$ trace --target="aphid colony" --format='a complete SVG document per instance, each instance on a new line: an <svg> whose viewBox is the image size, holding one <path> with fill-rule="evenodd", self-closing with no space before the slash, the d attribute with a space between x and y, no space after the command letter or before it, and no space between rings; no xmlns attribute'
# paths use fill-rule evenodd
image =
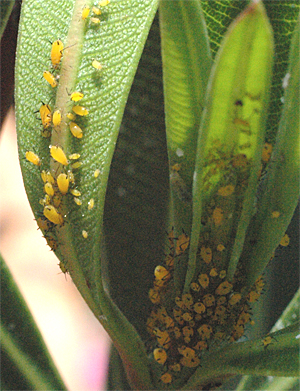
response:
<svg viewBox="0 0 300 391"><path fill-rule="evenodd" d="M82 206L82 200L80 199L81 193L76 187L76 169L81 168L80 154L76 152L67 155L61 146L57 145L49 145L49 152L51 157L56 163L56 167L55 172L50 172L49 167L42 169L42 161L38 155L32 151L27 151L24 156L28 161L41 169L41 177L43 182L44 198L40 199L40 203L43 208L41 212L42 217L37 218L37 222L45 237L48 245L55 251L58 247L57 236L57 230L65 224L67 220L67 216L63 214L62 207L64 197L73 198L75 205ZM85 107L77 103L84 98L84 94L80 91L75 91L70 94L70 100L73 104L72 109L66 116L68 123L69 129L74 138L79 139L83 138L83 131L76 121L76 117L84 117L89 114L89 110ZM62 122L62 114L59 108L52 110L49 104L42 103L38 112L39 112L42 124L41 136L45 138L51 138L52 132L58 130ZM59 83L59 78L60 64L63 56L64 46L62 41L59 39L51 44L51 51L50 55L52 66L52 71L43 71L43 77L53 89L57 87ZM98 71L102 69L102 65L95 59L91 59L91 66ZM86 205L88 211L92 210L96 204L92 197ZM86 6L82 13L82 19L86 19L89 13ZM101 10L96 7L93 7L92 12L96 15L101 15ZM103 0L99 2L99 6L103 7L109 4L109 0ZM82 238L88 239L88 232L82 229ZM61 270L65 273L67 272L66 265L60 263ZM100 170L96 169L93 175L96 179L100 174Z"/></svg>
<svg viewBox="0 0 300 391"><path fill-rule="evenodd" d="M171 291L174 287L173 280L174 262L183 262L184 257L186 257L189 244L189 237L184 233L175 239L173 229L169 235L169 251L162 265L157 266L154 271L155 278L153 286L149 292L149 297L154 306L147 321L147 329L151 336L151 351L156 362L161 365L161 382L168 384L175 380L183 370L190 371L201 365L201 356L209 349L220 347L222 343L234 342L244 335L245 327L251 320L251 311L250 304L257 301L263 289L264 283L261 277L256 281L254 286L246 296L236 287L240 285L237 277L230 283L226 278L226 271L216 266L214 259L216 253L224 250L222 245L211 247L203 245L199 249L199 255L202 259L203 267L196 280L192 282L188 293L180 294L172 299Z"/></svg>

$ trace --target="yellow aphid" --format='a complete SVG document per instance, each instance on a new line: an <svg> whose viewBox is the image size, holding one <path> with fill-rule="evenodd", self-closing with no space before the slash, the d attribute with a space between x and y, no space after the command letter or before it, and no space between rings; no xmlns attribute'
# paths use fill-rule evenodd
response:
<svg viewBox="0 0 300 391"><path fill-rule="evenodd" d="M54 251L57 249L58 245L58 244L55 239L51 236L45 235L45 240L46 238L47 243L53 252Z"/></svg>
<svg viewBox="0 0 300 391"><path fill-rule="evenodd" d="M200 302L196 302L198 303L195 303L193 307L195 312L199 314L201 314L205 312L206 308L204 304Z"/></svg>
<svg viewBox="0 0 300 391"><path fill-rule="evenodd" d="M210 307L214 305L215 303L215 297L213 295L209 294L205 295L204 295L202 300L204 304L206 307Z"/></svg>
<svg viewBox="0 0 300 391"><path fill-rule="evenodd" d="M161 280L166 282L167 281L169 280L171 276L169 271L163 266L160 265L155 268L154 274L157 280Z"/></svg>
<svg viewBox="0 0 300 391"><path fill-rule="evenodd" d="M183 324L182 314L183 314L181 309L174 308L173 311L174 318L178 324Z"/></svg>
<svg viewBox="0 0 300 391"><path fill-rule="evenodd" d="M213 330L211 326L207 324L202 324L197 330L199 335L202 340L206 340L210 338L211 335Z"/></svg>
<svg viewBox="0 0 300 391"><path fill-rule="evenodd" d="M79 198L75 197L74 196L74 201L78 206L82 205L82 202Z"/></svg>
<svg viewBox="0 0 300 391"><path fill-rule="evenodd" d="M232 185L229 185L219 188L218 193L218 195L226 197L227 196L231 195L234 191L235 187Z"/></svg>
<svg viewBox="0 0 300 391"><path fill-rule="evenodd" d="M227 296L220 296L217 300L217 304L220 305L221 305L225 304L227 300L226 297Z"/></svg>
<svg viewBox="0 0 300 391"><path fill-rule="evenodd" d="M218 226L222 224L224 217L224 213L222 209L218 207L216 207L213 212L212 218L216 226Z"/></svg>
<svg viewBox="0 0 300 391"><path fill-rule="evenodd" d="M59 266L63 274L64 272L64 274L68 273L68 270L65 265L61 262L60 261Z"/></svg>
<svg viewBox="0 0 300 391"><path fill-rule="evenodd" d="M96 169L94 173L94 177L97 178L100 174L100 170L98 169Z"/></svg>
<svg viewBox="0 0 300 391"><path fill-rule="evenodd" d="M181 365L178 363L172 365L171 366L170 364L169 369L175 372L177 372L181 371Z"/></svg>
<svg viewBox="0 0 300 391"><path fill-rule="evenodd" d="M61 193L64 195L68 192L69 186L69 179L67 175L63 173L62 173L58 175L57 180L57 185Z"/></svg>
<svg viewBox="0 0 300 391"><path fill-rule="evenodd" d="M208 287L209 283L209 278L207 274L202 274L201 275L200 274L198 278L199 284L203 287L201 288L206 289Z"/></svg>
<svg viewBox="0 0 300 391"><path fill-rule="evenodd" d="M194 349L188 347L184 347L182 348L178 348L179 353L184 356L180 360L180 361L183 366L192 368L197 366L200 364L200 360L196 355L196 353Z"/></svg>
<svg viewBox="0 0 300 391"><path fill-rule="evenodd" d="M74 113L68 112L70 113L67 113L66 117L70 120L74 120L76 117Z"/></svg>
<svg viewBox="0 0 300 391"><path fill-rule="evenodd" d="M241 299L242 297L240 293L234 293L230 298L228 302L230 305L234 305L238 303Z"/></svg>
<svg viewBox="0 0 300 391"><path fill-rule="evenodd" d="M290 239L288 235L286 233L281 240L280 243L280 245L285 247L289 245L290 241Z"/></svg>
<svg viewBox="0 0 300 391"><path fill-rule="evenodd" d="M103 7L108 5L110 2L110 0L102 0L100 1L99 1L98 5Z"/></svg>
<svg viewBox="0 0 300 391"><path fill-rule="evenodd" d="M218 276L218 273L216 268L212 268L210 271L209 275L212 277L214 277Z"/></svg>
<svg viewBox="0 0 300 391"><path fill-rule="evenodd" d="M44 173L44 179L42 175L42 178L44 182L48 182L52 184L55 184L55 180L54 178L50 172L50 171L45 172L46 171L43 171Z"/></svg>
<svg viewBox="0 0 300 391"><path fill-rule="evenodd" d="M76 153L69 155L69 157L70 160L75 160L79 159L81 155L79 153Z"/></svg>
<svg viewBox="0 0 300 391"><path fill-rule="evenodd" d="M83 8L83 9L81 17L84 21L89 15L90 11L90 7L86 6Z"/></svg>
<svg viewBox="0 0 300 391"><path fill-rule="evenodd" d="M81 116L85 116L89 114L89 111L85 108L82 106L73 106L72 109L74 113Z"/></svg>
<svg viewBox="0 0 300 391"><path fill-rule="evenodd" d="M48 197L50 196L46 194L44 198L39 200L39 202L42 206L49 205L51 201L50 197Z"/></svg>
<svg viewBox="0 0 300 391"><path fill-rule="evenodd" d="M191 283L191 289L195 292L199 292L200 290L200 285L195 282Z"/></svg>
<svg viewBox="0 0 300 391"><path fill-rule="evenodd" d="M206 341L199 341L194 347L195 350L204 350L208 348L208 345Z"/></svg>
<svg viewBox="0 0 300 391"><path fill-rule="evenodd" d="M44 190L46 194L47 194L51 197L55 196L54 195L54 190L52 184L48 182L46 182L44 186Z"/></svg>
<svg viewBox="0 0 300 391"><path fill-rule="evenodd" d="M72 95L70 96L72 101L76 102L80 100L84 97L84 94L82 92L76 91L70 94Z"/></svg>
<svg viewBox="0 0 300 391"><path fill-rule="evenodd" d="M267 163L270 159L272 152L273 148L272 144L268 143L265 143L263 148L262 157L262 161L265 163Z"/></svg>
<svg viewBox="0 0 300 391"><path fill-rule="evenodd" d="M30 162L37 166L40 166L41 165L41 161L39 157L35 153L31 151L27 151L25 154L26 159Z"/></svg>
<svg viewBox="0 0 300 391"><path fill-rule="evenodd" d="M221 279L225 278L226 274L227 274L226 271L227 270L221 270L219 274L219 276Z"/></svg>
<svg viewBox="0 0 300 391"><path fill-rule="evenodd" d="M91 23L96 24L100 24L100 19L93 17L90 18Z"/></svg>
<svg viewBox="0 0 300 391"><path fill-rule="evenodd" d="M184 234L180 235L176 241L176 253L177 255L181 254L188 248L189 244L189 236L187 234L183 233Z"/></svg>
<svg viewBox="0 0 300 391"><path fill-rule="evenodd" d="M158 363L162 365L166 362L167 358L167 354L165 350L161 348L156 348L155 350L154 348L153 354L154 358Z"/></svg>
<svg viewBox="0 0 300 391"><path fill-rule="evenodd" d="M188 294L183 294L182 297L182 302L185 307L189 309L190 309L194 302L193 297L191 294L187 293Z"/></svg>
<svg viewBox="0 0 300 391"><path fill-rule="evenodd" d="M77 197L81 196L81 192L79 190L75 189L71 189L70 192L70 193L76 197Z"/></svg>
<svg viewBox="0 0 300 391"><path fill-rule="evenodd" d="M190 337L194 335L194 331L192 327L188 326L185 326L184 328L183 326L182 333L185 337Z"/></svg>
<svg viewBox="0 0 300 391"><path fill-rule="evenodd" d="M48 221L50 220L48 220L40 217L36 220L39 227L42 231L48 231L52 226L51 222Z"/></svg>
<svg viewBox="0 0 300 391"><path fill-rule="evenodd" d="M280 212L278 211L273 211L271 215L272 215L272 218L278 218L280 216Z"/></svg>
<svg viewBox="0 0 300 391"><path fill-rule="evenodd" d="M56 41L52 43L51 54L51 58L52 66L55 68L57 68L61 60L63 54L63 50L64 46L61 40L56 40Z"/></svg>
<svg viewBox="0 0 300 391"><path fill-rule="evenodd" d="M265 348L271 344L273 339L270 335L267 335L262 341Z"/></svg>
<svg viewBox="0 0 300 391"><path fill-rule="evenodd" d="M217 251L222 252L225 248L226 247L222 244L218 244L217 249Z"/></svg>
<svg viewBox="0 0 300 391"><path fill-rule="evenodd" d="M51 110L50 106L46 104L42 104L42 105L39 110L41 118L42 123L44 128L48 128L51 124Z"/></svg>
<svg viewBox="0 0 300 391"><path fill-rule="evenodd" d="M232 290L233 286L230 282L226 281L224 281L219 285L215 291L216 294L219 295L225 295L229 293Z"/></svg>
<svg viewBox="0 0 300 391"><path fill-rule="evenodd" d="M101 15L101 10L98 8L94 6L93 8L92 6L92 12L96 15Z"/></svg>
<svg viewBox="0 0 300 391"><path fill-rule="evenodd" d="M191 313L187 312L185 312L184 314L183 312L182 318L184 321L189 322L193 319L193 317Z"/></svg>
<svg viewBox="0 0 300 391"><path fill-rule="evenodd" d="M64 222L63 216L60 214L59 213L55 207L51 205L45 205L43 213L44 215L48 220L57 225L62 225Z"/></svg>
<svg viewBox="0 0 300 391"><path fill-rule="evenodd" d="M171 344L171 340L168 332L166 331L162 331L157 328L154 328L153 331L156 337L157 341L159 345L166 349L170 349L169 348Z"/></svg>
<svg viewBox="0 0 300 391"><path fill-rule="evenodd" d="M76 162L72 164L71 165L71 166L73 169L77 169L81 167L82 163L83 162Z"/></svg>
<svg viewBox="0 0 300 391"><path fill-rule="evenodd" d="M207 265L208 264L211 262L212 258L212 252L211 248L203 246L202 245L200 252L201 257Z"/></svg>
<svg viewBox="0 0 300 391"><path fill-rule="evenodd" d="M100 71L100 69L101 71L103 67L101 63L98 61L94 59L92 62L92 65L95 69Z"/></svg>
<svg viewBox="0 0 300 391"><path fill-rule="evenodd" d="M62 118L62 116L60 110L55 110L53 113L52 117L52 121L55 128L56 127L60 125Z"/></svg>
<svg viewBox="0 0 300 391"><path fill-rule="evenodd" d="M172 382L172 375L169 373L167 372L163 374L160 378L160 379L163 383L168 384Z"/></svg>
<svg viewBox="0 0 300 391"><path fill-rule="evenodd" d="M174 325L174 321L170 316L166 316L165 318L164 316L163 322L165 326L167 329L172 328L173 330Z"/></svg>
<svg viewBox="0 0 300 391"><path fill-rule="evenodd" d="M83 136L83 132L81 128L74 122L71 121L69 124L70 130L73 136L77 138L82 138Z"/></svg>
<svg viewBox="0 0 300 391"><path fill-rule="evenodd" d="M67 171L68 178L70 182L71 183L75 183L75 178L73 172L70 170Z"/></svg>
<svg viewBox="0 0 300 391"><path fill-rule="evenodd" d="M247 297L249 303L251 303L255 302L259 299L260 295L260 293L255 291L250 291Z"/></svg>
<svg viewBox="0 0 300 391"><path fill-rule="evenodd" d="M50 153L53 159L57 161L59 163L63 165L68 165L69 163L67 158L62 148L58 146L50 146Z"/></svg>
<svg viewBox="0 0 300 391"><path fill-rule="evenodd" d="M82 235L84 239L85 237L85 240L88 236L88 232L84 230L82 230Z"/></svg>
<svg viewBox="0 0 300 391"><path fill-rule="evenodd" d="M153 288L150 288L149 293L149 298L153 304L158 304L160 301L160 296L159 291Z"/></svg>
<svg viewBox="0 0 300 391"><path fill-rule="evenodd" d="M44 71L43 74L43 76L47 82L51 85L51 87L55 88L57 86L57 82L54 75L52 74L48 71Z"/></svg>
<svg viewBox="0 0 300 391"><path fill-rule="evenodd" d="M88 202L88 210L94 209L93 208L95 203L93 198L91 198Z"/></svg>

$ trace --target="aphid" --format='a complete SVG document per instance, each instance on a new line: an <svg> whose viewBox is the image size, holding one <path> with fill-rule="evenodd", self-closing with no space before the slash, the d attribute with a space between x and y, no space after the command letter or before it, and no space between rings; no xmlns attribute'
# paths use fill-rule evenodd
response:
<svg viewBox="0 0 300 391"><path fill-rule="evenodd" d="M54 195L52 199L52 203L55 208L58 208L60 206L61 202L61 198L60 196L56 194L57 195Z"/></svg>
<svg viewBox="0 0 300 391"><path fill-rule="evenodd" d="M97 178L100 174L100 170L98 169L97 168L94 172L94 177Z"/></svg>
<svg viewBox="0 0 300 391"><path fill-rule="evenodd" d="M275 339L275 337L270 337L272 336L268 335L264 337L262 341L263 344L265 349L272 343L273 339Z"/></svg>
<svg viewBox="0 0 300 391"><path fill-rule="evenodd" d="M52 184L48 182L46 182L44 186L44 190L46 194L47 194L51 197L55 196L54 195L54 190Z"/></svg>
<svg viewBox="0 0 300 391"><path fill-rule="evenodd" d="M81 192L79 190L75 189L71 189L70 192L70 193L76 197L77 197L81 196Z"/></svg>
<svg viewBox="0 0 300 391"><path fill-rule="evenodd" d="M43 103L39 110L43 127L46 128L48 128L51 124L51 109L49 105Z"/></svg>
<svg viewBox="0 0 300 391"><path fill-rule="evenodd" d="M74 202L79 206L83 205L82 204L82 202L79 198L75 197L74 198Z"/></svg>
<svg viewBox="0 0 300 391"><path fill-rule="evenodd" d="M188 312L186 312L182 314L182 319L187 322L191 321L193 318L192 314Z"/></svg>
<svg viewBox="0 0 300 391"><path fill-rule="evenodd" d="M228 302L230 305L234 305L238 303L241 299L242 297L240 293L234 293L230 298Z"/></svg>
<svg viewBox="0 0 300 391"><path fill-rule="evenodd" d="M88 236L88 232L84 230L82 230L82 235L84 239L85 237L85 240Z"/></svg>
<svg viewBox="0 0 300 391"><path fill-rule="evenodd" d="M272 214L272 218L278 218L280 216L280 212L278 211L273 211Z"/></svg>
<svg viewBox="0 0 300 391"><path fill-rule="evenodd" d="M163 322L164 324L167 329L172 328L173 330L174 324L174 320L169 316L165 316Z"/></svg>
<svg viewBox="0 0 300 391"><path fill-rule="evenodd" d="M160 265L155 268L154 274L157 280L161 280L165 282L167 282L171 277L170 273L164 266L160 266Z"/></svg>
<svg viewBox="0 0 300 391"><path fill-rule="evenodd" d="M211 335L213 330L211 326L207 324L203 324L197 329L198 333L200 336L200 338L205 340L209 339Z"/></svg>
<svg viewBox="0 0 300 391"><path fill-rule="evenodd" d="M55 180L49 170L47 173L45 170L42 170L41 175L41 177L44 183L48 182L52 184L55 184Z"/></svg>
<svg viewBox="0 0 300 391"><path fill-rule="evenodd" d="M171 340L168 332L166 331L161 331L160 329L156 328L154 328L153 331L156 336L157 341L159 345L166 349L170 349L169 348L171 344Z"/></svg>
<svg viewBox="0 0 300 391"><path fill-rule="evenodd" d="M183 294L182 297L182 301L184 306L188 309L190 309L194 302L193 300L193 296L192 295L188 293L189 294Z"/></svg>
<svg viewBox="0 0 300 391"><path fill-rule="evenodd" d="M96 15L101 15L101 10L98 8L94 6L93 8L92 6L92 12Z"/></svg>
<svg viewBox="0 0 300 391"><path fill-rule="evenodd" d="M83 9L81 17L84 21L89 15L90 11L90 7L86 6L83 8Z"/></svg>
<svg viewBox="0 0 300 391"><path fill-rule="evenodd" d="M55 68L57 68L61 60L63 54L63 50L64 46L61 40L56 40L56 41L52 43L51 54L51 58L52 66Z"/></svg>
<svg viewBox="0 0 300 391"><path fill-rule="evenodd" d="M76 117L74 113L68 112L70 113L67 113L66 117L70 120L74 120Z"/></svg>
<svg viewBox="0 0 300 391"><path fill-rule="evenodd" d="M173 311L174 318L179 325L180 323L180 325L184 323L182 317L182 310L180 309L174 308Z"/></svg>
<svg viewBox="0 0 300 391"><path fill-rule="evenodd" d="M81 128L74 122L71 121L69 124L70 130L73 136L77 138L82 138L83 136L83 132Z"/></svg>
<svg viewBox="0 0 300 391"><path fill-rule="evenodd" d="M80 168L81 164L82 166L82 162L76 162L72 164L71 163L71 167L74 169L76 169Z"/></svg>
<svg viewBox="0 0 300 391"><path fill-rule="evenodd" d="M216 294L219 295L225 295L229 293L232 290L233 286L230 282L226 281L224 281L219 285L215 291Z"/></svg>
<svg viewBox="0 0 300 391"><path fill-rule="evenodd" d="M214 305L215 303L215 299L213 295L211 294L207 294L205 295L204 295L202 300L203 302L206 307L210 307Z"/></svg>
<svg viewBox="0 0 300 391"><path fill-rule="evenodd" d="M226 271L227 270L221 270L219 274L219 276L221 279L225 278L226 274L227 274Z"/></svg>
<svg viewBox="0 0 300 391"><path fill-rule="evenodd" d="M183 355L184 357L180 359L180 362L183 366L191 368L198 366L200 364L200 360L196 355L196 353L194 349L188 347L184 347L182 348L178 348L179 353Z"/></svg>
<svg viewBox="0 0 300 391"><path fill-rule="evenodd" d="M218 273L216 268L212 268L210 271L209 275L212 277L214 277L218 276Z"/></svg>
<svg viewBox="0 0 300 391"><path fill-rule="evenodd" d="M98 61L94 59L92 62L92 66L97 70L99 71L102 70L103 67L101 63Z"/></svg>
<svg viewBox="0 0 300 391"><path fill-rule="evenodd" d="M202 245L200 252L201 257L207 265L208 264L211 262L212 258L212 252L211 248L203 246Z"/></svg>
<svg viewBox="0 0 300 391"><path fill-rule="evenodd" d="M149 293L149 298L153 304L158 304L160 301L160 296L159 291L153 288L150 288Z"/></svg>
<svg viewBox="0 0 300 391"><path fill-rule="evenodd" d="M75 178L73 172L70 170L68 170L67 173L68 178L70 182L71 183L75 183Z"/></svg>
<svg viewBox="0 0 300 391"><path fill-rule="evenodd" d="M71 93L70 97L72 101L76 102L80 100L84 97L84 94L82 92L76 91L72 93Z"/></svg>
<svg viewBox="0 0 300 391"><path fill-rule="evenodd" d="M265 143L263 148L262 157L262 161L265 163L267 163L270 159L272 152L273 148L272 144L268 143Z"/></svg>
<svg viewBox="0 0 300 391"><path fill-rule="evenodd" d="M222 224L224 217L224 213L222 209L218 207L216 207L213 212L212 217L213 220L216 226L218 226Z"/></svg>
<svg viewBox="0 0 300 391"><path fill-rule="evenodd" d="M222 187L218 189L218 195L226 197L230 195L234 192L234 186L232 185L228 185L223 187Z"/></svg>
<svg viewBox="0 0 300 391"><path fill-rule="evenodd" d="M199 292L200 291L200 287L199 284L198 284L195 282L191 283L191 287L190 285L191 289L195 292Z"/></svg>
<svg viewBox="0 0 300 391"><path fill-rule="evenodd" d="M56 127L60 125L62 118L62 116L60 110L55 110L53 113L52 118L52 122L54 127Z"/></svg>
<svg viewBox="0 0 300 391"><path fill-rule="evenodd" d="M79 159L81 155L79 153L76 153L69 155L69 157L70 160L75 160Z"/></svg>
<svg viewBox="0 0 300 391"><path fill-rule="evenodd" d="M102 0L100 1L99 1L98 5L103 7L108 5L110 2L110 0Z"/></svg>
<svg viewBox="0 0 300 391"><path fill-rule="evenodd" d="M93 17L90 18L91 23L96 24L100 24L100 19Z"/></svg>
<svg viewBox="0 0 300 391"><path fill-rule="evenodd" d="M178 363L172 365L171 366L170 364L169 369L175 372L177 372L181 371L181 365Z"/></svg>
<svg viewBox="0 0 300 391"><path fill-rule="evenodd" d="M217 249L217 251L222 252L225 248L226 247L222 244L218 244Z"/></svg>
<svg viewBox="0 0 300 391"><path fill-rule="evenodd" d="M46 219L40 217L36 220L39 228L40 229L43 231L49 231L52 227L52 225L50 221Z"/></svg>
<svg viewBox="0 0 300 391"><path fill-rule="evenodd" d="M72 109L74 113L81 116L85 116L89 114L89 111L85 108L82 106L73 106Z"/></svg>
<svg viewBox="0 0 300 391"><path fill-rule="evenodd" d="M168 384L172 382L172 375L169 373L167 372L163 374L160 378L160 379L163 383Z"/></svg>
<svg viewBox="0 0 300 391"><path fill-rule="evenodd" d="M288 235L286 233L281 240L280 243L280 245L285 247L289 245L290 241L290 239Z"/></svg>
<svg viewBox="0 0 300 391"><path fill-rule="evenodd" d="M41 165L41 161L39 157L35 153L31 151L27 151L25 154L26 159L30 162L37 166L40 166Z"/></svg>
<svg viewBox="0 0 300 391"><path fill-rule="evenodd" d="M176 241L176 253L177 255L181 254L188 248L189 244L189 236L187 234L183 233L184 234L180 235Z"/></svg>
<svg viewBox="0 0 300 391"><path fill-rule="evenodd" d="M201 314L205 312L206 308L204 304L200 302L196 302L198 303L195 303L193 307L195 312L199 314Z"/></svg>
<svg viewBox="0 0 300 391"><path fill-rule="evenodd" d="M44 208L43 214L48 220L57 225L63 225L64 221L63 217L57 210L54 206L50 205L46 205Z"/></svg>
<svg viewBox="0 0 300 391"><path fill-rule="evenodd" d="M247 297L249 303L251 303L255 302L259 299L260 295L260 293L255 291L250 291Z"/></svg>
<svg viewBox="0 0 300 391"><path fill-rule="evenodd" d="M89 210L93 209L94 205L94 203L95 203L93 198L91 198L88 202L88 210Z"/></svg>
<svg viewBox="0 0 300 391"><path fill-rule="evenodd" d="M52 251L55 251L57 249L58 245L56 240L51 236L45 235L45 238L49 247L50 247Z"/></svg>
<svg viewBox="0 0 300 391"><path fill-rule="evenodd" d="M197 343L194 347L195 350L204 350L208 348L208 346L207 342L203 340L204 341L201 341L197 342Z"/></svg>
<svg viewBox="0 0 300 391"><path fill-rule="evenodd" d="M57 86L57 82L55 76L48 71L44 71L43 74L43 76L48 83L49 83L52 88L55 88Z"/></svg>
<svg viewBox="0 0 300 391"><path fill-rule="evenodd" d="M155 350L154 348L153 354L154 358L158 363L162 365L166 362L167 358L167 354L165 350L161 348L156 348Z"/></svg>
<svg viewBox="0 0 300 391"><path fill-rule="evenodd" d="M201 288L206 289L208 287L209 283L209 278L207 274L202 274L201 275L200 274L198 278L199 284L203 287Z"/></svg>
<svg viewBox="0 0 300 391"><path fill-rule="evenodd" d="M69 163L65 154L62 148L58 146L51 146L50 144L49 149L50 147L50 153L53 159L57 161L59 163L63 165L68 165Z"/></svg>
<svg viewBox="0 0 300 391"><path fill-rule="evenodd" d="M51 201L50 197L48 197L50 196L46 194L44 198L39 200L39 203L43 206L49 205Z"/></svg>
<svg viewBox="0 0 300 391"><path fill-rule="evenodd" d="M61 262L60 262L58 266L59 266L63 274L64 272L64 274L68 273L68 270L65 265Z"/></svg>
<svg viewBox="0 0 300 391"><path fill-rule="evenodd" d="M61 194L65 195L68 191L69 187L69 179L67 175L63 173L62 173L58 175L57 180L57 185Z"/></svg>

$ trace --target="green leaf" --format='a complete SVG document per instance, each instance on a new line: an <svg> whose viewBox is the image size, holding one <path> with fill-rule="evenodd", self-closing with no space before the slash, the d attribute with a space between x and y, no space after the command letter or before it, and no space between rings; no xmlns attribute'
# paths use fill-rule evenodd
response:
<svg viewBox="0 0 300 391"><path fill-rule="evenodd" d="M275 150L268 167L267 177L264 181L263 186L263 195L258 201L258 206L256 216L250 227L249 242L246 244L243 256L247 265L248 270L247 277L248 285L251 286L257 277L261 274L279 243L285 232L296 208L299 196L299 188L300 176L299 168L300 164L299 137L299 60L299 25L295 32L291 48L288 85L284 97L284 107L277 137Z"/></svg>
<svg viewBox="0 0 300 391"><path fill-rule="evenodd" d="M212 62L205 22L199 0L190 1L161 1L159 10L162 46L163 73L167 142L170 171L171 203L170 210L170 226L174 227L175 236L182 234L182 230L189 235L191 231L192 213L192 199L191 195L196 152L196 143L201 114L204 104L205 93ZM182 262L175 269L175 284L179 289L183 286L186 265Z"/></svg>
<svg viewBox="0 0 300 391"><path fill-rule="evenodd" d="M80 198L82 205L75 204L72 194L62 196L54 183L55 193L61 200L61 205L57 207L59 215L58 224L54 224L43 232L50 241L63 266L70 274L75 284L91 309L109 333L129 371L134 387L143 388L151 388L147 359L142 342L136 332L110 299L103 287L101 270L102 222L107 181L112 157L126 101L146 37L157 8L157 1L112 1L107 7L103 8L99 24L94 24L91 19L82 20L81 15L87 1L80 0L75 3L69 0L58 4L48 1L24 2L22 10L16 69L16 100L19 153L26 191L36 218L41 217L44 210L39 201L45 196L39 168L24 159L26 151L33 151L38 154L41 160L41 169L50 170L55 178L68 168L74 171L75 187L81 194ZM39 109L41 99L45 103L50 102L51 108L59 109L62 115L62 121L60 125L52 129L51 140L41 136L42 127L35 118L34 111ZM79 139L72 136L68 126L67 113L72 110L74 104L70 99L69 93L81 89L85 97L79 102L89 110L89 115L81 118L77 115L76 122L83 130L83 138ZM82 165L79 169L74 169L70 164L66 167L50 158L49 145L59 145L67 155L79 152ZM48 40L55 41L58 37L64 42L62 65L56 69L51 69L49 60L51 45ZM51 88L42 76L45 68L60 76L58 88ZM94 57L104 65L101 73L92 67ZM88 203L93 198L95 205L93 209L88 209ZM101 171L99 177L93 176L96 169ZM83 231L87 231L87 238L82 235Z"/></svg>
<svg viewBox="0 0 300 391"><path fill-rule="evenodd" d="M264 339L252 341L236 343L214 352L202 358L201 365L192 376L186 385L181 389L186 390L195 389L206 380L208 382L215 378L241 374L273 376L286 376L284 377L298 376L299 330L299 322L278 332L269 334L271 338L271 343L266 346L264 344Z"/></svg>
<svg viewBox="0 0 300 391"><path fill-rule="evenodd" d="M51 358L46 346L30 312L2 257L0 255L1 269L1 389L14 390L67 390Z"/></svg>
<svg viewBox="0 0 300 391"><path fill-rule="evenodd" d="M217 241L225 246L225 253L230 260L228 272L229 279L233 277L242 248L247 228L253 213L253 207L257 183L257 173L259 168L268 100L272 63L273 48L272 33L261 2L251 4L238 18L229 29L216 59L209 82L206 107L200 129L197 151L197 158L193 194L193 225L190 249L190 256L188 272L185 287L188 288L196 272L196 253L199 246L199 238L200 230L204 232L205 227L201 225L201 218L210 221L214 218L206 216L211 208L225 215L224 222L214 222L211 231ZM223 196L222 190L227 186L231 186L231 194ZM227 268L228 264L223 260L223 267Z"/></svg>

